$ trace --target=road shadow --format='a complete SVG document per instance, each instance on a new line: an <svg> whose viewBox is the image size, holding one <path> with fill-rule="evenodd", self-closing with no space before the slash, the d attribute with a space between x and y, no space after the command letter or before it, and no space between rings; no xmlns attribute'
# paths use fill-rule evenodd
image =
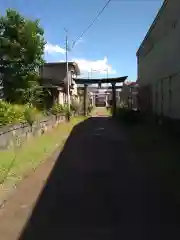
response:
<svg viewBox="0 0 180 240"><path fill-rule="evenodd" d="M123 139L123 131L119 131L113 119L106 117L97 117L88 119L74 127L63 149L58 158L42 192L30 217L20 236L19 240L53 239L68 240L92 240L121 239L125 240L134 239L143 240L176 239L177 233L180 226L177 221L177 208L176 203L172 195L169 195L161 189L160 182L153 174L148 174L142 167L139 160L139 154L131 151L127 141Z"/></svg>
<svg viewBox="0 0 180 240"><path fill-rule="evenodd" d="M103 129L103 125L106 125L108 121L112 121L111 118L103 118L90 118L75 126L66 142L63 150L60 154L34 209L31 216L24 229L19 239L19 240L36 239L79 239L108 239L111 235L107 238L107 234L112 233L113 219L111 186L112 172L108 170L109 166L110 153L105 153L104 148L106 148L101 141L99 141L98 135ZM95 143L94 136L98 137Z"/></svg>

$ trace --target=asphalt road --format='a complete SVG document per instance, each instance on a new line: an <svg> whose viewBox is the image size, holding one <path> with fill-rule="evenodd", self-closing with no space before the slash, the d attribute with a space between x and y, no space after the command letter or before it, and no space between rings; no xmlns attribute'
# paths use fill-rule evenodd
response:
<svg viewBox="0 0 180 240"><path fill-rule="evenodd" d="M179 228L177 216L177 208L175 200L172 196L162 190L160 184L159 178L145 172L138 158L138 154L131 151L125 131L109 118L95 117L97 118L91 118L78 125L73 131L67 142L63 151L58 158L44 190L24 231L20 239L22 240L31 239L58 239L65 240L76 239L80 240L91 239L129 239L139 240L144 239L154 240L158 239L179 239Z"/></svg>
<svg viewBox="0 0 180 240"><path fill-rule="evenodd" d="M81 123L75 127L67 141L63 150L54 163L50 162L39 168L37 172L22 182L22 185L4 207L4 214L0 216L0 240L11 240L15 239L24 240L49 239L72 240L107 240L105 239L139 240L180 239L178 216L177 215L178 209L176 201L172 194L163 190L160 183L160 176L155 176L145 169L145 164L146 158L139 160L139 153L131 149L125 129L109 117L93 117ZM43 181L49 173L50 169L52 169L48 179L37 201L35 201L44 183ZM34 202L34 207L31 216L28 210L28 204L32 206ZM24 221L30 215L27 222ZM24 224L24 229L20 232Z"/></svg>

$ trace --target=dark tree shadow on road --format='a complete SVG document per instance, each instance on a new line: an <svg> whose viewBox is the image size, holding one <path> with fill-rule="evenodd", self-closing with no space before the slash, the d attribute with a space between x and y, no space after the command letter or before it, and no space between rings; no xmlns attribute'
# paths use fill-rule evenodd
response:
<svg viewBox="0 0 180 240"><path fill-rule="evenodd" d="M31 239L35 240L36 239L79 239L109 239L108 234L111 232L113 224L112 219L113 219L112 198L111 191L112 177L111 166L109 166L109 159L111 159L111 152L104 150L109 146L104 146L104 143L97 139L95 143L94 136L98 137L103 129L103 124L107 124L106 122L112 120L108 118L91 118L74 127L65 145L63 150L59 156L53 169L49 177L45 187L39 198L31 216L19 240Z"/></svg>
<svg viewBox="0 0 180 240"><path fill-rule="evenodd" d="M179 226L176 221L177 207L172 197L161 191L158 179L152 175L147 175L139 163L138 156L131 152L127 142L122 138L123 133L116 128L115 124L111 118L91 118L75 126L58 158L43 190L38 200L30 218L25 227L19 239L20 240L43 240L47 239L74 240L102 240L119 239L126 240L135 239L142 240L177 239L176 234Z"/></svg>

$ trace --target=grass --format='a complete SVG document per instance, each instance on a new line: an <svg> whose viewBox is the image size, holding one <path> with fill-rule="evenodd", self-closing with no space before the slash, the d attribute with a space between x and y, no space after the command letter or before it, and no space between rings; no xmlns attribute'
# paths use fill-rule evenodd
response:
<svg viewBox="0 0 180 240"><path fill-rule="evenodd" d="M33 137L23 144L21 148L0 152L0 183L4 182L5 183L7 182L11 184L16 182L24 177L30 170L35 169L44 161L50 156L51 156L56 149L63 146L71 131L75 125L84 120L85 119L81 117L76 117L78 118L74 118L69 122L65 122L58 125L57 127L41 136L33 138Z"/></svg>

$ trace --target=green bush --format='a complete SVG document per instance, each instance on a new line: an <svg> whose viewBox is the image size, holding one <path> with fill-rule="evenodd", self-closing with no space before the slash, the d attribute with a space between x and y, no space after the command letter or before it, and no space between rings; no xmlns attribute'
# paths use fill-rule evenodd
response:
<svg viewBox="0 0 180 240"><path fill-rule="evenodd" d="M36 108L32 107L29 107L29 106L25 109L24 114L24 116L27 123L31 126L32 126L35 121L38 120L39 116L40 118L40 113L38 112Z"/></svg>
<svg viewBox="0 0 180 240"><path fill-rule="evenodd" d="M64 111L63 111L67 120L69 120L71 118L72 114L72 111L70 106L70 110L67 104L65 104L64 107Z"/></svg>
<svg viewBox="0 0 180 240"><path fill-rule="evenodd" d="M23 122L25 121L24 112L25 109L23 105L15 105L8 103L4 101L0 101L0 125L12 124L15 123Z"/></svg>
<svg viewBox="0 0 180 240"><path fill-rule="evenodd" d="M10 103L4 101L0 101L0 123L1 127L3 125L19 123L23 123L28 122L31 126L33 123L38 117L40 115L36 108L25 105L10 104Z"/></svg>
<svg viewBox="0 0 180 240"><path fill-rule="evenodd" d="M58 115L64 112L64 106L61 104L55 103L57 104L54 104L51 110L52 114L57 115Z"/></svg>

